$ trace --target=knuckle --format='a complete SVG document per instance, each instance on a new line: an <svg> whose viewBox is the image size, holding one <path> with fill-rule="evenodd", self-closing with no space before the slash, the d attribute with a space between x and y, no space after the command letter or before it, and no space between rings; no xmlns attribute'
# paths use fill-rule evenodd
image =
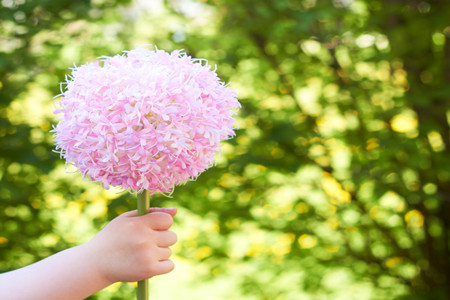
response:
<svg viewBox="0 0 450 300"><path fill-rule="evenodd" d="M134 235L132 234L140 235L142 231L143 226L139 220L134 220L130 222L128 222L125 224L127 228L128 233Z"/></svg>
<svg viewBox="0 0 450 300"><path fill-rule="evenodd" d="M141 235L136 235L134 238L133 246L131 247L137 251L139 251L145 253L151 252L153 251L154 243L154 237L150 236L149 238L148 234L139 234Z"/></svg>
<svg viewBox="0 0 450 300"><path fill-rule="evenodd" d="M135 242L132 248L133 248L136 253L136 254L140 256L142 260L146 260L147 259L146 255L148 247L148 243L144 240L140 240Z"/></svg>
<svg viewBox="0 0 450 300"><path fill-rule="evenodd" d="M155 257L156 257L156 255L148 253L147 255L142 255L142 257L140 260L140 265L143 266L146 273L150 273L154 272L158 261L157 260Z"/></svg>
<svg viewBox="0 0 450 300"><path fill-rule="evenodd" d="M140 259L139 260L141 265L144 266L147 270L151 269L152 266L154 261L153 257L150 255L140 255Z"/></svg>

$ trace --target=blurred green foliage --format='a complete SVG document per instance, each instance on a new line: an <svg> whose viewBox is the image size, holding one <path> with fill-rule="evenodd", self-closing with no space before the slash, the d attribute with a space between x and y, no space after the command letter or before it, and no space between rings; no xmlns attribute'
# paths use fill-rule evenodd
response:
<svg viewBox="0 0 450 300"><path fill-rule="evenodd" d="M449 231L450 227L450 22L450 6L446 0L427 1L405 0L296 0L128 1L112 0L56 1L2 0L0 10L0 259L0 272L21 267L61 250L88 240L109 220L121 212L135 208L134 196L105 191L98 185L81 181L79 174L65 173L63 161L52 151L51 125L55 123L51 98L59 92L59 84L73 62L79 65L103 55L113 55L136 44L153 44L168 51L183 48L192 56L207 58L211 65L217 64L220 76L237 90L243 107L238 118L239 128L236 138L224 144L216 165L194 181L176 189L172 199L155 196L152 206L175 206L179 208L175 230L181 240L175 248L176 272L151 280L152 299L259 299L282 300L307 299L450 299ZM112 285L89 299L133 299L134 285L126 283Z"/></svg>

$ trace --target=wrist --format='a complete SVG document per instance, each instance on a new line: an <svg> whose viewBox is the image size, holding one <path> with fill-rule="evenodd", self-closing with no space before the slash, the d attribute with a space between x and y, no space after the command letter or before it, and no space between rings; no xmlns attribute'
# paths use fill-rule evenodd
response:
<svg viewBox="0 0 450 300"><path fill-rule="evenodd" d="M91 239L91 241L76 247L82 256L81 261L87 264L87 269L93 281L95 281L97 286L98 286L102 289L116 282L107 276L108 275L102 267L102 254L100 250L95 247Z"/></svg>

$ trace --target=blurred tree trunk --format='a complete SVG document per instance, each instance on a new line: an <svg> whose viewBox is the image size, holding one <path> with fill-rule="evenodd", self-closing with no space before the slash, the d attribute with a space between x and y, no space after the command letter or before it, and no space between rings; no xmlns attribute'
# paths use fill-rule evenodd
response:
<svg viewBox="0 0 450 300"><path fill-rule="evenodd" d="M387 13L381 27L388 37L393 56L401 60L407 73L409 88L405 95L406 105L416 112L418 118L419 136L416 142L417 147L427 149L429 156L429 166L424 166L416 170L419 175L419 188L428 183L436 183L437 187L436 194L440 202L439 208L431 210L424 205L424 200L428 197L421 188L416 191L420 196L421 200L419 204L412 203L424 216L424 231L426 238L423 247L428 263L421 263L422 278L426 283L426 289L443 289L450 300L450 256L449 245L450 223L450 184L446 167L441 159L450 157L449 124L447 118L446 106L450 100L450 42L448 28L442 20L448 20L449 16L448 1L434 1L430 3L422 1L391 0L386 3L383 8ZM434 131L442 137L443 148L438 151L430 145L429 134ZM430 233L430 223L438 221L443 229L441 235L433 237ZM445 42L442 46L433 41L433 35L445 33Z"/></svg>

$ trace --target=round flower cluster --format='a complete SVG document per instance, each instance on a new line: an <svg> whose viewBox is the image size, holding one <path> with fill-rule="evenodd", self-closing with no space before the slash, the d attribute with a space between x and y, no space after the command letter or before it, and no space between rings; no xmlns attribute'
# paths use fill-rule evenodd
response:
<svg viewBox="0 0 450 300"><path fill-rule="evenodd" d="M130 191L171 192L175 185L195 178L214 163L214 156L220 149L219 143L234 136L234 116L240 107L235 91L223 84L210 66L179 51L168 52L138 48L113 57L103 57L98 61L73 68L72 74L66 80L66 89L55 102L55 113L59 115L59 122L53 129L57 151L66 159L66 163L74 165L82 173L83 177L95 182L101 182L107 190L111 186L117 186Z"/></svg>

